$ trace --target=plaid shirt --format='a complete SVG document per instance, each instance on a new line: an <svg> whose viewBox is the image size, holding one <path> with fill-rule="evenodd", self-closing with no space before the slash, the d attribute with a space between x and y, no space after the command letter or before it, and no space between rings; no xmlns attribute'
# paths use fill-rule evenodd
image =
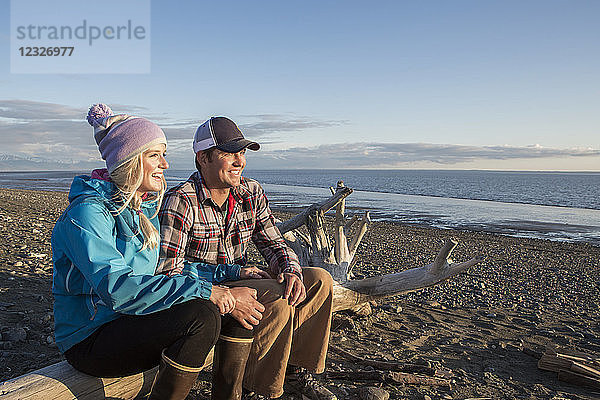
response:
<svg viewBox="0 0 600 400"><path fill-rule="evenodd" d="M246 256L249 240L253 241L269 265L272 273L291 272L301 275L301 269L297 256L285 242L277 227L262 187L254 180L242 177L240 185L231 189L230 193L234 200L229 223L226 224L226 216L213 201L209 190L204 186L200 172L195 172L188 180L171 189L166 193L159 213L161 238L160 257L157 273L170 275L182 272L184 260L195 262L203 262L211 264L233 264L246 265Z"/></svg>

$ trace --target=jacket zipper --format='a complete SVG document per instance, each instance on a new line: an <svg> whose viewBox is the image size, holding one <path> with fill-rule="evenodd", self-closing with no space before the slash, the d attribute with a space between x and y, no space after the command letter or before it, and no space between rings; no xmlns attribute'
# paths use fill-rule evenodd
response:
<svg viewBox="0 0 600 400"><path fill-rule="evenodd" d="M90 301L93 307L94 312L90 318L90 320L92 320L94 319L96 314L97 314L98 309L96 304L94 303L93 298L93 288L90 288Z"/></svg>
<svg viewBox="0 0 600 400"><path fill-rule="evenodd" d="M71 266L66 276L65 281L65 290L68 292L70 292L69 286L69 282L70 276L71 274L74 269L74 265L71 261Z"/></svg>

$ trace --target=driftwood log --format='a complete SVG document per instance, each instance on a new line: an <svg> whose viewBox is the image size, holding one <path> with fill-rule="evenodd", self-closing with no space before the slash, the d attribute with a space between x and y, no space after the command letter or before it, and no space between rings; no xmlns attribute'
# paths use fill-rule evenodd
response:
<svg viewBox="0 0 600 400"><path fill-rule="evenodd" d="M77 371L65 361L52 365L0 384L0 398L8 400L23 400L80 399L87 400L110 399L134 399L141 395L149 393L157 368L131 376L115 378L96 378Z"/></svg>
<svg viewBox="0 0 600 400"><path fill-rule="evenodd" d="M453 263L449 256L458 243L452 239L447 239L435 259L431 264L394 273L358 280L352 280L352 270L357 249L371 222L368 210L360 219L357 215L347 220L345 213L345 199L353 192L340 181L336 188L332 188L332 197L313 205L291 219L278 223L279 228L287 242L297 254L302 266L320 266L329 271L334 279L334 311L349 310L370 309L370 301L377 299L413 291L434 285L453 276L482 261L481 257L477 256L468 261L460 263ZM61 362L13 379L0 384L0 398L8 400L41 399L131 399L138 398L148 393L157 368L136 375L118 378L95 378L76 371L65 362ZM325 230L325 212L336 207L332 246ZM347 235L353 225L359 223L352 238L348 240ZM385 380L402 381L405 377L387 375ZM309 234L303 233L300 228L305 225ZM212 364L212 351L206 364ZM402 374L399 372L391 372L387 374ZM446 384L440 380L439 384Z"/></svg>
<svg viewBox="0 0 600 400"><path fill-rule="evenodd" d="M434 285L453 276L482 261L482 257L476 256L467 262L453 263L450 256L457 243L453 238L446 239L437 256L431 264L394 273L358 280L352 280L352 268L354 264L356 251L370 223L369 211L365 212L353 237L348 241L346 236L351 226L358 220L356 216L347 221L345 214L345 199L352 193L352 189L346 187L341 180L335 189L331 188L332 196L323 202L313 205L289 220L277 224L287 242L298 255L302 266L318 266L327 269L334 279L334 311L349 309L357 310L363 307L369 307L370 300L406 293ZM325 213L334 207L336 208L333 232L334 245L332 246L325 231ZM299 230L304 224L307 228L308 235Z"/></svg>

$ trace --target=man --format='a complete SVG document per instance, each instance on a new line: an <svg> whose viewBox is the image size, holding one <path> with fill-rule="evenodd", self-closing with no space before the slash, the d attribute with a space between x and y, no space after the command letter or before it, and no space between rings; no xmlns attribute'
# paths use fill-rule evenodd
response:
<svg viewBox="0 0 600 400"><path fill-rule="evenodd" d="M282 395L287 363L319 373L323 372L328 343L332 306L332 278L326 271L320 268L301 268L296 255L286 244L277 228L262 187L255 181L241 176L246 164L245 149L257 151L260 147L258 143L247 140L233 121L224 117L213 117L198 127L194 137L193 146L197 171L185 182L171 189L165 196L160 212L161 232L161 245L158 272L172 275L183 271L184 261L214 264L246 264L248 243L252 240L269 265L269 273L257 273L250 279L228 283L236 305L230 315L238 324L231 330L231 319L224 318L221 336L215 347L215 361L213 365L213 399L239 399L243 388L248 391L275 398ZM242 332L243 328L253 331L253 335ZM240 291L241 287L254 289L251 291Z"/></svg>

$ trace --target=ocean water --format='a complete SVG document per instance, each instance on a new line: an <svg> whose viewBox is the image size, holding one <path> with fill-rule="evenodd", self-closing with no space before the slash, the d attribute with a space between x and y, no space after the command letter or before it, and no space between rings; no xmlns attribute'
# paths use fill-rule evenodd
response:
<svg viewBox="0 0 600 400"><path fill-rule="evenodd" d="M446 229L464 229L563 241L584 242L600 246L600 173L518 172L472 171L390 170L290 170L270 171L249 169L243 174L262 182L273 209L296 209L322 200L330 195L329 186L334 186L339 179L355 191L347 200L347 214L362 213L366 209L371 210L371 219L436 227ZM0 172L0 187L45 190L67 191L72 178L80 172L45 172ZM192 171L170 170L166 174L169 187L186 179Z"/></svg>

